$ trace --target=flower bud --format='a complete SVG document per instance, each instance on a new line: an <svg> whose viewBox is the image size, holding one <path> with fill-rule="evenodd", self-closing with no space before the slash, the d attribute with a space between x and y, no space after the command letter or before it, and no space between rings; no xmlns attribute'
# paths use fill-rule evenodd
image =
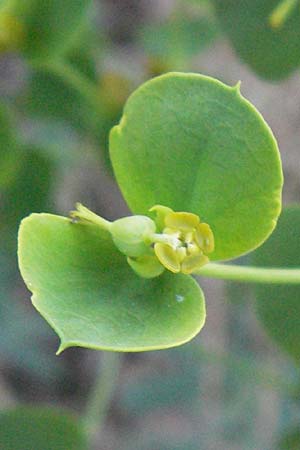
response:
<svg viewBox="0 0 300 450"><path fill-rule="evenodd" d="M112 236L114 243L119 250L120 251L127 256L134 257L142 256L153 253L150 245L145 243L145 238L147 235L155 233L156 229L155 222L146 216L136 216L125 217L117 220L112 223L109 230Z"/></svg>

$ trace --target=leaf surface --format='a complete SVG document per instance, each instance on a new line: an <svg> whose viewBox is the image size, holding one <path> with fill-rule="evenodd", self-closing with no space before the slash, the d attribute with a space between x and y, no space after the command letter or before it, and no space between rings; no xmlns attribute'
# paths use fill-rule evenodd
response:
<svg viewBox="0 0 300 450"><path fill-rule="evenodd" d="M139 34L139 39L143 48L148 56L155 58L159 58L155 63L166 64L167 67L182 67L185 61L201 51L213 41L217 34L217 28L213 19L209 17L191 18L183 17L177 18L175 17L161 23L156 23L144 26Z"/></svg>
<svg viewBox="0 0 300 450"><path fill-rule="evenodd" d="M0 189L5 188L15 181L15 177L19 166L19 150L17 140L15 136L16 132L14 129L9 111L4 104L0 104Z"/></svg>
<svg viewBox="0 0 300 450"><path fill-rule="evenodd" d="M271 26L271 15L282 0L214 0L216 11L222 27L229 37L239 57L244 61L259 75L264 78L278 80L285 78L300 65L300 2L298 2L280 26L274 27Z"/></svg>
<svg viewBox="0 0 300 450"><path fill-rule="evenodd" d="M279 441L278 445L275 450L298 450L300 447L300 433L299 428L300 427L296 426L294 428L290 427L290 429L284 433Z"/></svg>
<svg viewBox="0 0 300 450"><path fill-rule="evenodd" d="M60 351L71 346L75 346L118 351L141 351L173 347L188 341L198 333L204 324L205 316L204 296L197 283L189 276L166 273L152 280L143 279L136 275L128 265L125 258L114 246L108 233L93 225L74 224L67 218L46 214L34 214L22 221L19 237L19 263L22 275L28 287L33 293L32 302L36 308L55 330L61 339Z"/></svg>
<svg viewBox="0 0 300 450"><path fill-rule="evenodd" d="M7 12L17 19L22 26L23 32L22 50L27 57L32 58L47 58L60 55L70 47L84 26L87 19L87 14L91 4L91 0L42 0L25 0L27 1L17 0L8 5Z"/></svg>
<svg viewBox="0 0 300 450"><path fill-rule="evenodd" d="M30 407L20 407L10 410L1 412L0 417L0 448L4 450L55 450L85 450L87 447L86 439L80 426L74 417L69 414L53 409Z"/></svg>
<svg viewBox="0 0 300 450"><path fill-rule="evenodd" d="M272 132L256 109L240 94L238 86L231 88L212 78L195 74L171 73L151 80L135 91L126 104L120 124L112 129L110 137L110 153L116 177L127 203L135 214L147 214L152 205L161 204L178 211L188 211L196 214L211 226L215 237L215 251L210 255L212 260L229 259L248 252L262 243L274 228L281 205L282 171L277 145Z"/></svg>

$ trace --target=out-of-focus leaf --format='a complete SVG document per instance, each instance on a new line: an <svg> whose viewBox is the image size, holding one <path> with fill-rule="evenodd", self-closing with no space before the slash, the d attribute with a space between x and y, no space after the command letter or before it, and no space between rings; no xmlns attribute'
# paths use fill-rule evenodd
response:
<svg viewBox="0 0 300 450"><path fill-rule="evenodd" d="M0 228L3 233L3 228L7 231L16 232L20 220L31 212L38 212L47 207L47 202L51 185L55 174L53 165L48 157L44 156L41 152L33 148L25 148L19 154L20 161L19 168L15 182L7 189L3 192L3 199L0 211Z"/></svg>
<svg viewBox="0 0 300 450"><path fill-rule="evenodd" d="M115 123L117 117L122 115L121 114L123 106L129 95L133 89L133 84L131 80L123 75L114 71L107 71L103 72L99 81L101 100L105 107L106 112L107 120L113 119Z"/></svg>
<svg viewBox="0 0 300 450"><path fill-rule="evenodd" d="M99 56L99 52L103 44L101 37L94 27L91 23L87 22L76 39L68 50L65 55L66 60L70 62L73 66L89 79L97 83L96 55Z"/></svg>
<svg viewBox="0 0 300 450"><path fill-rule="evenodd" d="M255 289L257 299L256 304L257 315L270 335L280 347L293 357L298 364L300 364L300 288L297 286L281 285L257 285ZM300 267L300 208L297 206L291 206L284 209L279 219L277 227L271 236L264 245L255 251L251 256L252 260L255 266L280 267Z"/></svg>
<svg viewBox="0 0 300 450"><path fill-rule="evenodd" d="M171 19L166 22L148 25L143 28L140 33L141 44L151 61L165 65L165 71L176 68L180 69L182 64L184 65L186 60L202 50L212 42L217 34L217 26L211 17L190 18L183 17L179 18Z"/></svg>
<svg viewBox="0 0 300 450"><path fill-rule="evenodd" d="M70 414L59 410L43 408L24 407L20 407L15 409L2 412L0 415L0 450L87 450L86 438L78 421Z"/></svg>
<svg viewBox="0 0 300 450"><path fill-rule="evenodd" d="M0 107L0 191L14 181L16 174L18 170L19 162L19 152L16 135L16 130L14 130L9 112L5 105L1 104Z"/></svg>
<svg viewBox="0 0 300 450"><path fill-rule="evenodd" d="M49 118L37 118L25 121L27 126L24 133L24 139L32 148L38 148L40 153L53 162L53 164L65 170L78 165L78 161L86 161L86 154L82 150L82 141L78 133L73 129L61 121Z"/></svg>
<svg viewBox="0 0 300 450"><path fill-rule="evenodd" d="M7 26L14 27L13 31L20 34L18 41L18 46L25 56L30 58L45 59L55 56L62 53L69 48L73 41L76 37L87 18L88 11L91 4L91 0L42 0L15 0L5 2L0 12L0 20L3 16L9 19L4 22ZM12 40L14 35L12 32Z"/></svg>
<svg viewBox="0 0 300 450"><path fill-rule="evenodd" d="M298 426L290 430L283 435L280 440L277 446L276 447L277 450L299 450L300 448L300 431Z"/></svg>
<svg viewBox="0 0 300 450"><path fill-rule="evenodd" d="M101 126L101 120L98 115L88 103L78 90L64 79L62 74L50 72L47 68L33 69L31 75L27 89L23 97L18 99L18 107L22 109L28 117L49 118L63 122L67 125L71 126L80 131L89 130L95 130L97 121L100 128Z"/></svg>
<svg viewBox="0 0 300 450"><path fill-rule="evenodd" d="M280 26L272 27L270 18L272 13L282 0L213 0L216 8L217 15L224 30L228 35L238 55L244 61L260 76L267 79L279 80L285 78L300 65L300 2L298 2L289 15Z"/></svg>

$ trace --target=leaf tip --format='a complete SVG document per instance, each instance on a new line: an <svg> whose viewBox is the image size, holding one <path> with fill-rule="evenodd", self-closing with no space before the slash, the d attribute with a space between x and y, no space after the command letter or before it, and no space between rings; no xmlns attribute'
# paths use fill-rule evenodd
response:
<svg viewBox="0 0 300 450"><path fill-rule="evenodd" d="M113 126L111 130L110 129L110 134L109 138L111 139L112 138L117 137L121 134L122 130L125 126L127 121L127 117L125 112L123 112L123 114L121 118L119 123L117 125Z"/></svg>
<svg viewBox="0 0 300 450"><path fill-rule="evenodd" d="M240 79L234 87L233 85L233 89L237 94L241 94L241 90L240 89L241 85L241 81Z"/></svg>
<svg viewBox="0 0 300 450"><path fill-rule="evenodd" d="M57 351L56 352L56 356L58 356L65 350L71 346L66 342L61 341Z"/></svg>
<svg viewBox="0 0 300 450"><path fill-rule="evenodd" d="M22 219L20 222L19 230L20 230L29 222L34 218L32 217L37 215L37 213L31 213L31 214L23 218Z"/></svg>

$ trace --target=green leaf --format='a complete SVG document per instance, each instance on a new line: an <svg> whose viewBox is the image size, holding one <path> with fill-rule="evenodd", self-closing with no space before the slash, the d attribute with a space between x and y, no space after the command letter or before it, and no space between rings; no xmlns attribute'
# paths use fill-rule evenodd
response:
<svg viewBox="0 0 300 450"><path fill-rule="evenodd" d="M134 273L127 263L125 258L114 246L108 233L93 225L80 223L74 224L67 218L46 214L33 214L22 222L19 235L19 263L22 275L28 287L33 293L32 302L36 308L55 330L61 339L60 351L71 346L76 346L117 351L141 351L166 348L179 345L193 338L203 326L205 318L204 297L197 283L189 276L166 273L157 278L149 280L141 278Z"/></svg>
<svg viewBox="0 0 300 450"><path fill-rule="evenodd" d="M300 287L288 285L283 286L279 285L256 285L256 308L257 314L267 331L277 344L299 363L300 359ZM251 255L254 265L258 266L295 268L300 266L300 207L296 206L291 206L284 209L279 219L277 227L269 239L264 245Z"/></svg>
<svg viewBox="0 0 300 450"><path fill-rule="evenodd" d="M139 38L142 46L148 55L155 58L161 58L161 63L174 68L177 64L179 68L186 60L202 50L213 41L217 33L217 28L215 23L211 18L207 17L193 18L182 17L180 18L172 18L166 22L147 25L141 30ZM156 61L157 65L160 62Z"/></svg>
<svg viewBox="0 0 300 450"><path fill-rule="evenodd" d="M259 75L264 78L278 80L285 78L300 65L300 2L298 2L291 12L279 26L271 26L271 15L282 0L226 0L214 0L217 14L220 20L221 26L228 35L239 57L248 64Z"/></svg>
<svg viewBox="0 0 300 450"><path fill-rule="evenodd" d="M54 174L53 166L49 158L41 154L39 150L35 148L29 148L25 147L18 153L19 161L19 165L15 181L8 188L4 190L3 200L0 206L0 214L1 218L0 227L1 232L3 233L3 227L8 231L10 230L16 233L20 220L31 212L38 212L47 206L47 201L49 196L49 192Z"/></svg>
<svg viewBox="0 0 300 450"><path fill-rule="evenodd" d="M70 63L73 67L90 80L96 84L98 81L98 69L97 64L102 55L103 45L107 42L102 34L103 32L103 28L99 22L91 18L97 17L98 20L101 15L101 9L99 4L92 1L90 3L87 16L75 37L72 41L71 45L64 54L64 59Z"/></svg>
<svg viewBox="0 0 300 450"><path fill-rule="evenodd" d="M68 413L53 409L32 407L19 407L14 409L2 412L0 415L0 448L4 450L68 450L83 450L87 449L87 445L85 436L77 420Z"/></svg>
<svg viewBox="0 0 300 450"><path fill-rule="evenodd" d="M255 108L239 94L239 86L229 87L214 79L194 74L171 73L151 80L138 89L128 100L120 124L113 128L110 137L110 151L115 174L124 196L132 211L137 214L147 214L149 208L157 204L165 205L177 211L193 212L212 227L215 237L215 252L210 255L212 260L227 259L236 257L253 249L263 242L274 228L280 210L282 181L281 165L276 142L271 131Z"/></svg>
<svg viewBox="0 0 300 450"><path fill-rule="evenodd" d="M294 426L296 427L292 428L283 435L280 440L277 446L276 447L277 450L299 450L300 446L300 433L299 426Z"/></svg>
<svg viewBox="0 0 300 450"><path fill-rule="evenodd" d="M72 66L76 69L94 83L98 83L98 76L96 64L96 60L95 55L99 56L98 55L100 51L99 40L100 42L100 37L88 22L87 25L82 31L73 45L68 51L65 56Z"/></svg>
<svg viewBox="0 0 300 450"><path fill-rule="evenodd" d="M87 19L88 10L91 4L91 0L42 0L44 1L36 0L16 0L7 2L2 9L5 13L17 20L22 31L21 48L22 52L29 58L47 58L55 56L64 52L71 46L73 41L77 36Z"/></svg>
<svg viewBox="0 0 300 450"><path fill-rule="evenodd" d="M18 99L19 107L28 115L34 118L36 117L41 118L54 119L68 125L81 132L89 130L94 130L97 122L101 127L101 120L97 111L95 112L78 90L64 79L62 74L58 73L52 73L46 67L32 70L27 91Z"/></svg>
<svg viewBox="0 0 300 450"><path fill-rule="evenodd" d="M19 164L19 157L18 150L19 152L16 136L15 137L16 132L13 127L11 118L8 110L4 104L0 104L0 189L9 186L15 180L16 174L18 170Z"/></svg>

